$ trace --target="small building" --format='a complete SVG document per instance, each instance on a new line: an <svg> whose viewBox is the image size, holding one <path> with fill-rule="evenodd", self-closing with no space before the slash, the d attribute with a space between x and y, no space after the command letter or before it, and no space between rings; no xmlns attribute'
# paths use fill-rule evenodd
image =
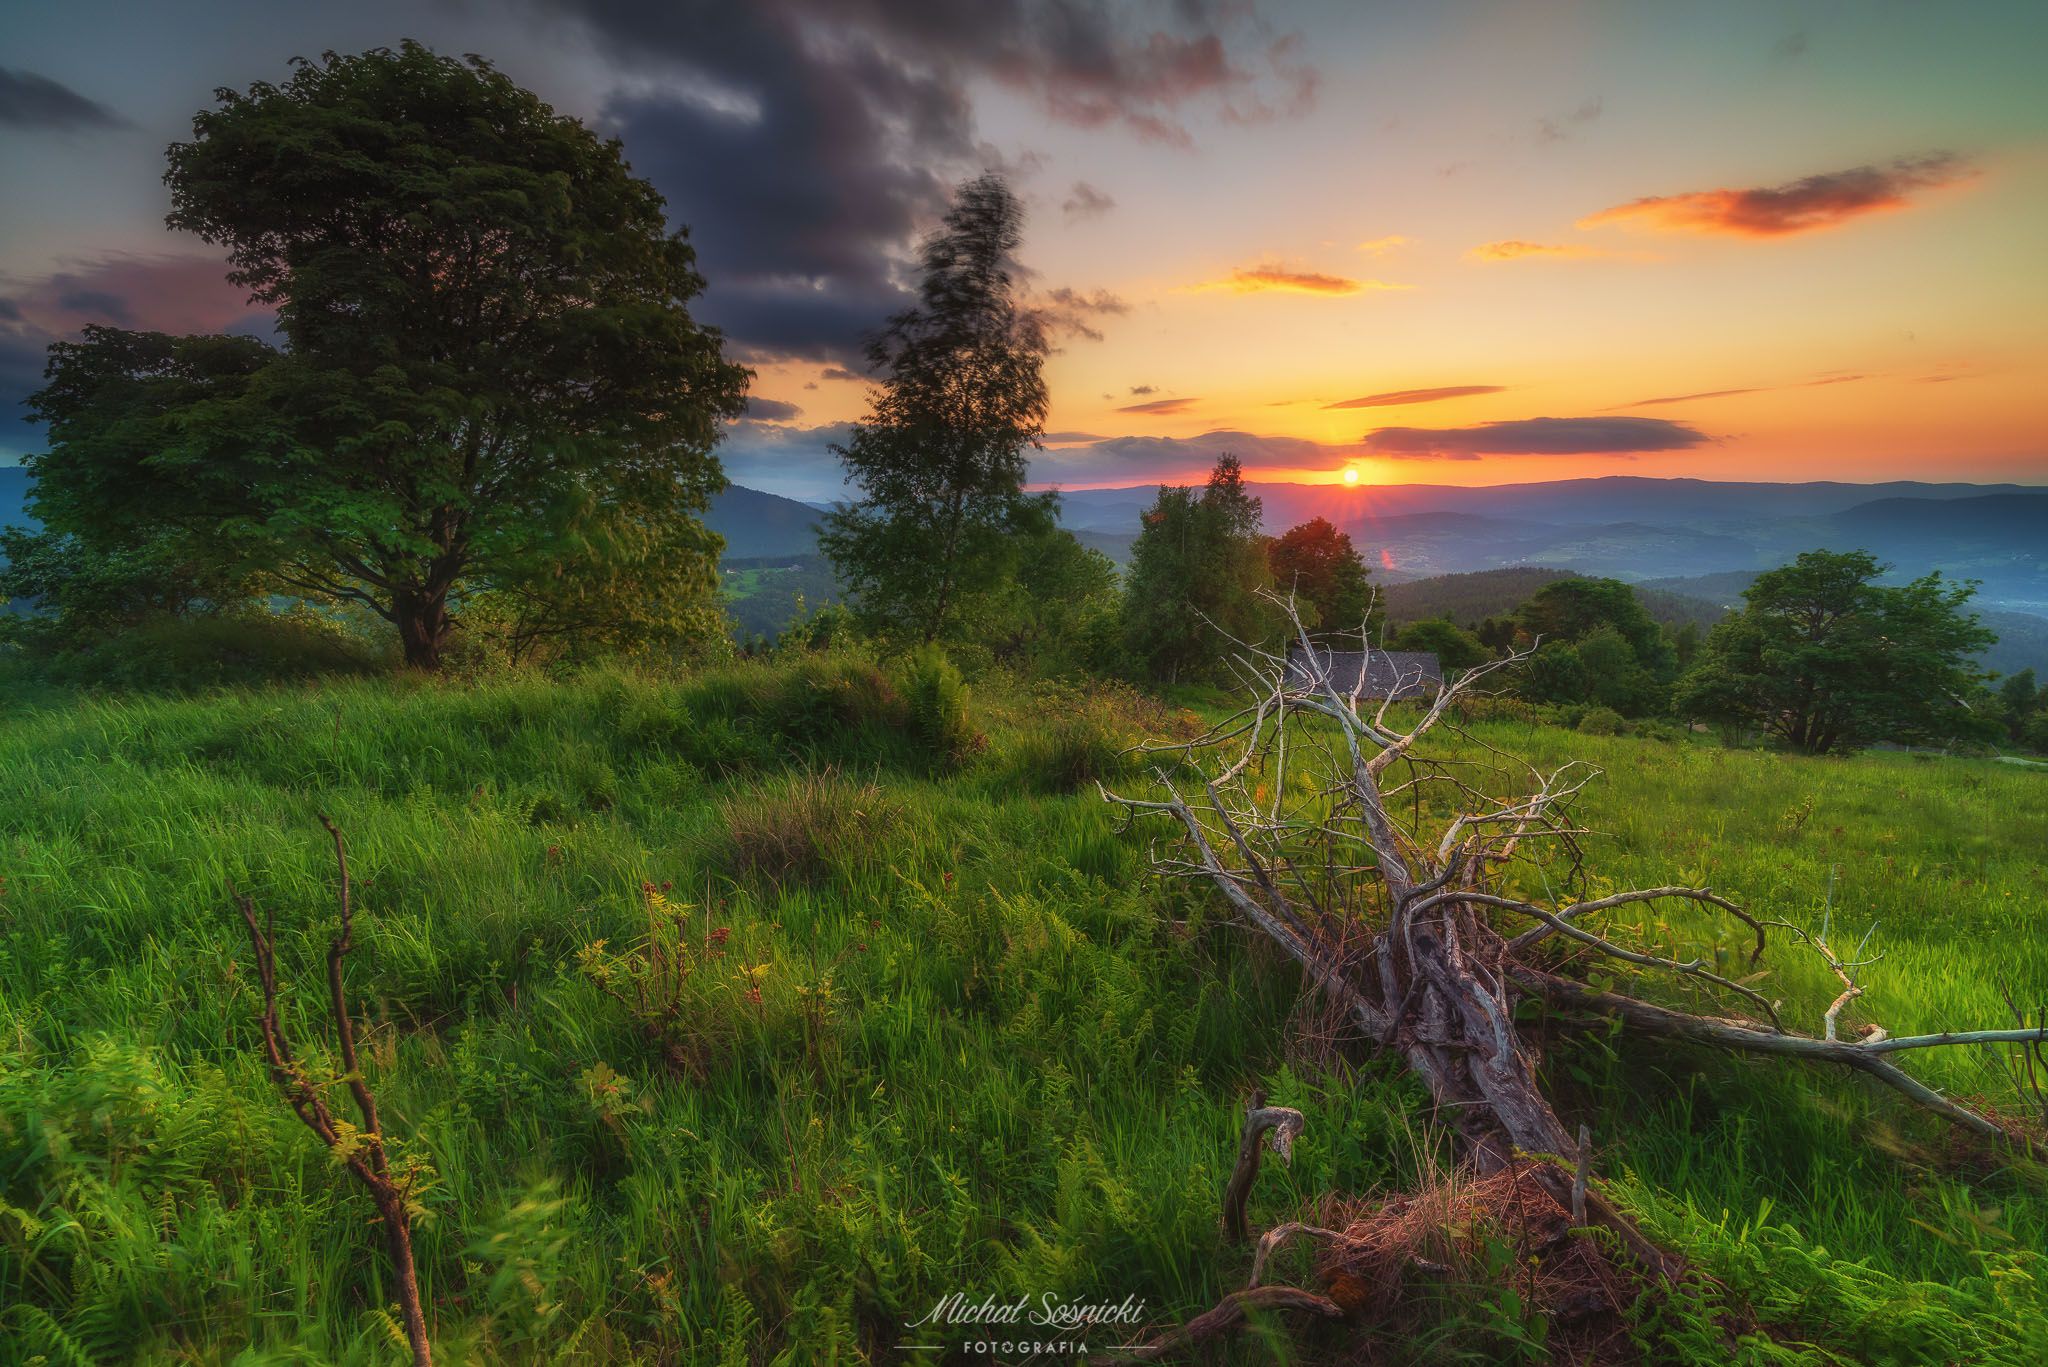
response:
<svg viewBox="0 0 2048 1367"><path fill-rule="evenodd" d="M1316 653L1323 669L1339 692L1348 695L1358 686L1361 672L1365 675L1364 687L1357 690L1360 697L1377 700L1433 696L1444 686L1439 659L1433 652L1372 651L1342 651L1318 646ZM1287 671L1289 688L1306 687L1314 677L1300 645L1289 649Z"/></svg>

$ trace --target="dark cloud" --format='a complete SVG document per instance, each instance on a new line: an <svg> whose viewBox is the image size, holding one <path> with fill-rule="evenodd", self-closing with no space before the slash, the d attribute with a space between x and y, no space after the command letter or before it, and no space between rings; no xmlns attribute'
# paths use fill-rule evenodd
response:
<svg viewBox="0 0 2048 1367"><path fill-rule="evenodd" d="M1238 430L1214 430L1192 438L1125 436L1043 451L1032 459L1032 479L1039 484L1108 485L1203 481L1219 455L1237 455L1249 470L1271 471L1329 469L1356 451L1301 438L1256 434Z"/></svg>
<svg viewBox="0 0 2048 1367"><path fill-rule="evenodd" d="M1810 176L1775 187L1746 189L1717 189L1639 199L1601 211L1578 222L1582 229L1612 224L1750 237L1770 237L1838 227L1864 215L1906 207L1917 192L1954 185L1975 175L1973 169L1954 153L1938 153Z"/></svg>
<svg viewBox="0 0 2048 1367"><path fill-rule="evenodd" d="M819 372L822 379L844 381L863 382L870 377L839 366L827 366Z"/></svg>
<svg viewBox="0 0 2048 1367"><path fill-rule="evenodd" d="M1200 400L1192 397L1180 397L1156 400L1120 407L1115 411L1124 413L1159 416L1179 414Z"/></svg>
<svg viewBox="0 0 2048 1367"><path fill-rule="evenodd" d="M1133 385L1129 389L1130 396L1141 397L1152 395L1157 392L1157 387L1149 384Z"/></svg>
<svg viewBox="0 0 2048 1367"><path fill-rule="evenodd" d="M1350 409L1425 403L1463 397L1503 392L1504 387L1497 385L1460 385L1384 392L1323 405L1324 409Z"/></svg>
<svg viewBox="0 0 2048 1367"><path fill-rule="evenodd" d="M1050 331L1082 337L1094 341L1103 341L1103 334L1093 320L1111 316L1120 316L1129 312L1129 303L1108 290L1100 289L1087 293L1061 287L1048 292L1036 309Z"/></svg>
<svg viewBox="0 0 2048 1367"><path fill-rule="evenodd" d="M1017 165L977 140L968 89L989 80L1034 97L1057 119L1082 126L1120 125L1150 139L1186 143L1185 115L1200 107L1246 118L1275 101L1292 110L1313 75L1243 7L1177 7L1154 20L1109 0L1014 0L965 6L946 0L766 0L742 5L695 0L652 6L625 0L544 0L584 22L632 79L605 111L635 167L664 191L675 219L690 225L710 287L698 310L750 357L833 361L854 369L861 337L905 305L906 262L917 232L943 209L949 185L984 168Z"/></svg>
<svg viewBox="0 0 2048 1367"><path fill-rule="evenodd" d="M0 68L0 125L21 128L61 129L110 128L124 126L127 122L108 106L84 96L49 78L24 70Z"/></svg>
<svg viewBox="0 0 2048 1367"><path fill-rule="evenodd" d="M1587 99L1566 114L1539 119L1537 141L1546 143L1566 140L1577 130L1599 119L1605 107L1602 98L1596 95Z"/></svg>
<svg viewBox="0 0 2048 1367"><path fill-rule="evenodd" d="M774 422L785 422L800 417L802 410L797 404L756 396L749 396L746 401L745 417L752 420Z"/></svg>
<svg viewBox="0 0 2048 1367"><path fill-rule="evenodd" d="M1450 428L1387 427L1379 429L1362 438L1368 454L1399 458L1471 460L1490 455L1616 455L1689 449L1709 442L1708 436L1685 424L1652 418L1608 417L1561 418L1543 417Z"/></svg>
<svg viewBox="0 0 2048 1367"><path fill-rule="evenodd" d="M1102 216L1115 207L1115 199L1084 181L1076 181L1062 206L1065 216L1070 220Z"/></svg>

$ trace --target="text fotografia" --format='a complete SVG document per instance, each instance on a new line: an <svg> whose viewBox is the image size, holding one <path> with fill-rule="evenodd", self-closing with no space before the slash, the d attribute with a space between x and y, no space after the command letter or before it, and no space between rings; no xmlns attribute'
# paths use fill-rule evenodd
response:
<svg viewBox="0 0 2048 1367"><path fill-rule="evenodd" d="M1115 1302L1063 1297L1052 1292L1001 1300L991 1293L977 1302L961 1291L942 1296L924 1316L907 1322L906 1328L912 1331L967 1327L1010 1331L1005 1333L981 1336L984 1341L963 1345L968 1351L1039 1353L1087 1352L1086 1344L1065 1339L1086 1330L1131 1331L1142 1322L1146 1301L1130 1294ZM1045 1331L1044 1339L1036 1339L1031 1330ZM902 1344L904 1348L941 1345Z"/></svg>

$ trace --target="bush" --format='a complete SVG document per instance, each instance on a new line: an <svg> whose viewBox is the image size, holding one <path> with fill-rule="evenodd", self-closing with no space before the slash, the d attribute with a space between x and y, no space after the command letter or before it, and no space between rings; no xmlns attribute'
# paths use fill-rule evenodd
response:
<svg viewBox="0 0 2048 1367"><path fill-rule="evenodd" d="M874 784L849 784L829 772L800 774L720 804L719 814L724 833L724 863L735 876L763 878L778 885L815 885L825 880L835 863L874 849L897 820L897 809Z"/></svg>
<svg viewBox="0 0 2048 1367"><path fill-rule="evenodd" d="M222 686L251 685L374 672L386 664L375 649L351 634L343 622L304 609L283 614L256 612L228 615L167 618L131 629L115 639L51 657L43 668L57 682L149 691L189 691Z"/></svg>
<svg viewBox="0 0 2048 1367"><path fill-rule="evenodd" d="M939 646L925 646L910 658L903 692L908 702L910 730L930 763L939 769L955 766L984 745L984 738L974 729L968 713L968 690L959 672Z"/></svg>
<svg viewBox="0 0 2048 1367"><path fill-rule="evenodd" d="M1577 723L1577 729L1585 734L1608 736L1627 734L1628 725L1619 712L1609 707L1601 706L1588 709Z"/></svg>

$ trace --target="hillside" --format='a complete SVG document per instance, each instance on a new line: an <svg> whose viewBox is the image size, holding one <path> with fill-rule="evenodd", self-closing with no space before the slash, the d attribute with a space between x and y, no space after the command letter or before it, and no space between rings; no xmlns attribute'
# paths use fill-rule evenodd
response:
<svg viewBox="0 0 2048 1367"><path fill-rule="evenodd" d="M705 520L707 525L726 539L725 558L729 560L808 555L815 550L819 512L805 503L733 484L713 499Z"/></svg>
<svg viewBox="0 0 2048 1367"><path fill-rule="evenodd" d="M1488 617L1507 617L1547 584L1574 576L1572 571L1539 567L1516 567L1382 583L1378 585L1391 622L1404 623L1430 617L1447 617L1462 625L1473 625ZM1672 629L1691 623L1704 629L1725 615L1720 605L1697 596L1636 585L1636 594L1652 617Z"/></svg>
<svg viewBox="0 0 2048 1367"><path fill-rule="evenodd" d="M977 695L988 746L954 777L929 777L887 678L855 660L811 660L660 682L624 674L396 689L381 681L190 700L66 700L0 714L0 821L10 833L0 984L0 1112L16 1143L4 1190L13 1218L58 1231L29 1263L0 1241L0 1286L94 1346L81 1360L217 1360L284 1347L324 1360L383 1361L389 1337L355 1294L372 1242L362 1207L274 1095L256 1053L251 968L229 883L277 918L288 1029L307 1039L334 905L335 858L314 813L344 830L360 906L347 971L388 1133L431 1164L417 1246L439 1337L493 1361L892 1358L909 1321L951 1290L1140 1297L1151 1325L1182 1319L1243 1280L1245 1254L1220 1239L1216 1203L1250 1087L1308 1117L1291 1166L1268 1164L1251 1202L1260 1227L1308 1213L1330 1193L1414 1190L1434 1163L1413 1085L1381 1068L1351 1072L1294 1010L1299 983L1285 962L1217 925L1206 897L1155 878L1088 781L1123 739L1179 724L1156 705L1063 693ZM2018 1364L2046 1306L2024 1260L2048 1239L2048 1196L1940 1158L1942 1136L1891 1099L1844 1077L1671 1050L1617 1054L1558 1038L1549 1051L1599 1142L1610 1193L1782 1339L1820 1342L1834 1361L1907 1361L1935 1340L1957 1361ZM1585 805L1602 876L1653 883L1680 869L1773 914L1812 915L1835 869L1837 901L1883 927L1871 998L1896 1034L1999 1018L1993 978L2048 991L2039 850L2048 839L2041 775L1993 764L1884 755L1816 761L1486 723L1477 737L1550 765L1580 757L1604 769ZM1661 1361L1728 1362L1727 1341L1683 1305L1635 1328ZM672 1015L634 1013L649 938L692 966ZM1506 1293L1485 1286L1446 1312L1472 1354L1493 1361ZM1771 980L1800 1019L1815 1018L1834 989L1823 972ZM1982 1086L1967 1059L1924 1066L1938 1086Z"/></svg>

